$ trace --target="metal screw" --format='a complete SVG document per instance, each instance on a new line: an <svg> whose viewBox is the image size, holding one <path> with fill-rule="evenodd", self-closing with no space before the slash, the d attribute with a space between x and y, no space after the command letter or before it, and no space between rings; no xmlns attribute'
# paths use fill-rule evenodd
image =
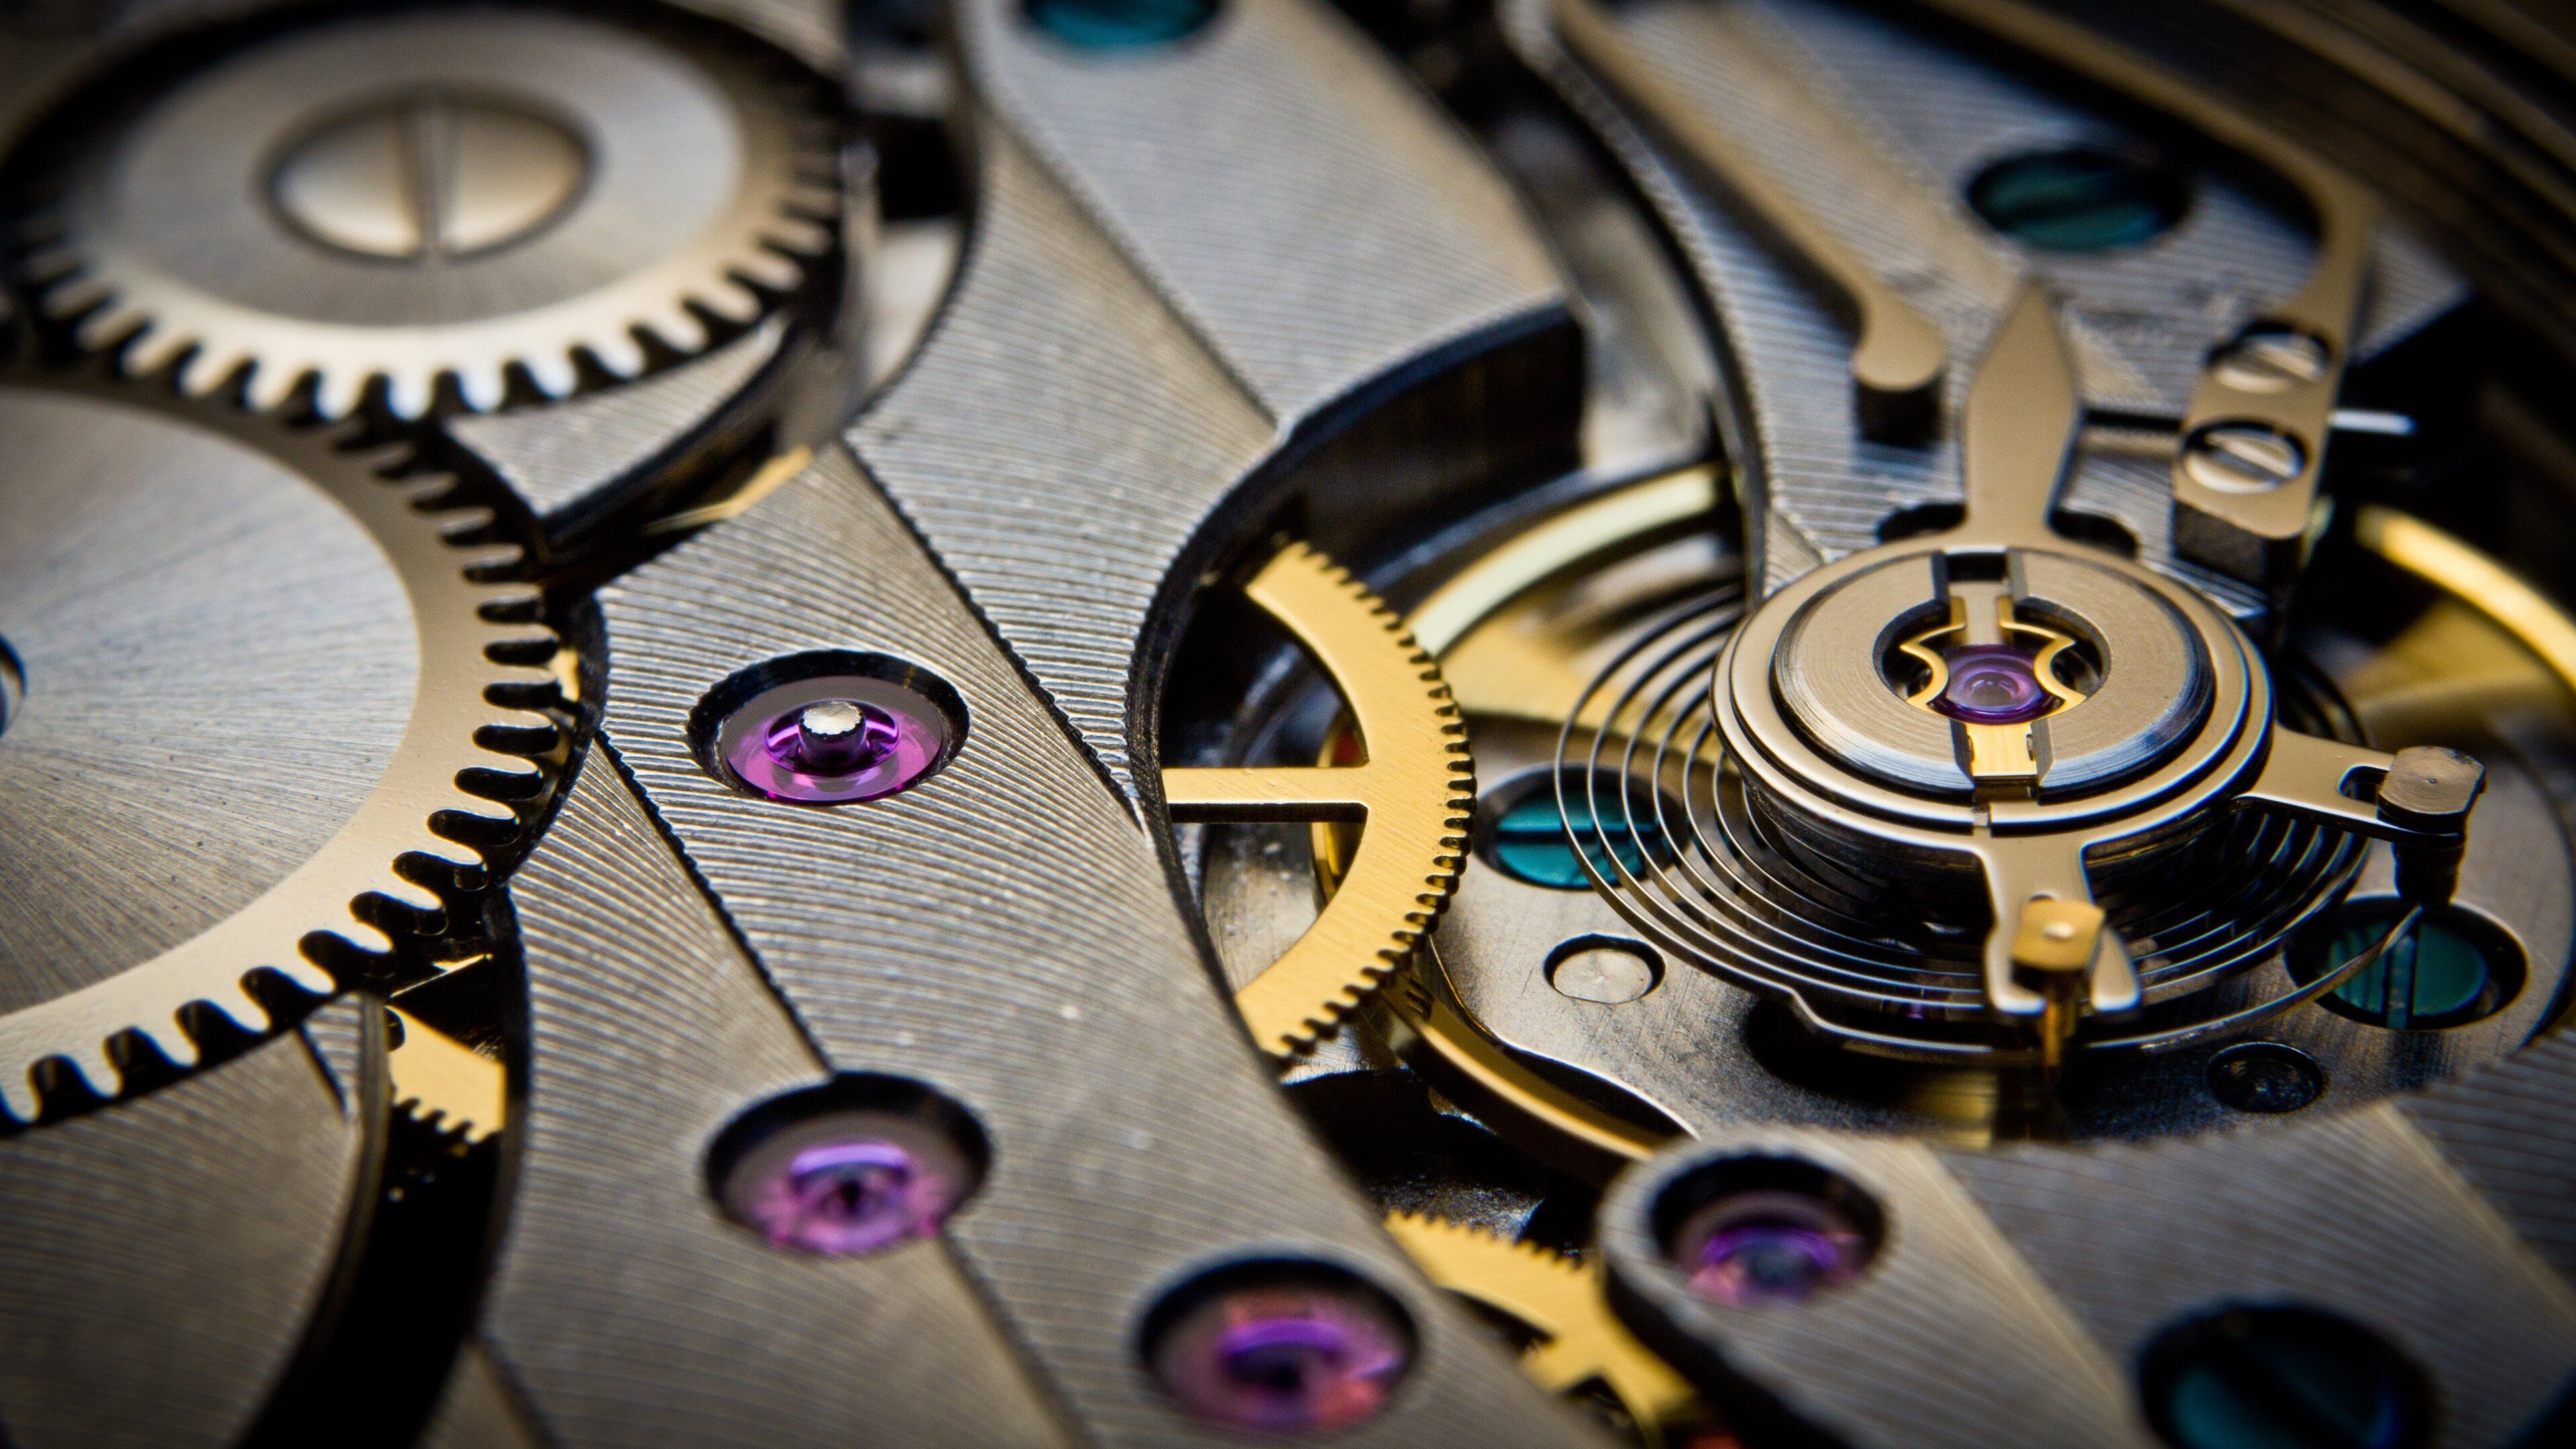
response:
<svg viewBox="0 0 2576 1449"><path fill-rule="evenodd" d="M580 139L550 120L487 101L431 93L409 94L339 118L305 138L281 159L270 184L277 210L308 237L339 250L388 261L427 263L493 251L533 236L559 218L580 196L591 165Z"/></svg>
<svg viewBox="0 0 2576 1449"><path fill-rule="evenodd" d="M2306 466L2306 448L2298 439L2269 425L2248 422L2218 424L2196 431L2184 444L2183 467L2187 476L2197 484L2218 492L2246 494L2272 491L2296 479Z"/></svg>
<svg viewBox="0 0 2576 1449"><path fill-rule="evenodd" d="M2277 393L2322 379L2331 367L2332 353L2323 341L2308 332L2278 323L2262 323L2248 328L2218 354L2210 369L2219 382L2236 390L2255 393Z"/></svg>

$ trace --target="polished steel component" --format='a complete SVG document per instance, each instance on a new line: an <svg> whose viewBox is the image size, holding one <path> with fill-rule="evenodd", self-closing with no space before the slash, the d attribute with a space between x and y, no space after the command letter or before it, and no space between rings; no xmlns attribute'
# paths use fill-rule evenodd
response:
<svg viewBox="0 0 2576 1449"><path fill-rule="evenodd" d="M36 1114L35 1067L48 1057L67 1059L94 1092L114 1097L124 1077L107 1043L132 1030L174 1064L197 1059L188 1009L209 1006L245 1030L266 1031L271 1017L244 989L253 972L275 971L310 992L337 988L303 944L316 931L367 951L389 946L367 896L431 913L441 898L395 868L407 857L478 872L491 842L517 827L508 802L542 784L542 767L512 750L551 739L552 721L521 706L552 692L545 670L492 657L552 649L545 627L499 619L533 607L534 590L475 578L519 558L515 544L450 542L490 522L486 512L445 505L448 479L391 483L322 440L253 421L170 414L127 400L19 386L0 392L0 427L15 451L11 485L0 493L0 622L27 677L28 695L0 745L0 806L9 843L0 872L0 1105L19 1119Z"/></svg>
<svg viewBox="0 0 2576 1449"><path fill-rule="evenodd" d="M1399 1300L1419 1339L1404 1391L1347 1443L1395 1446L1445 1435L1498 1444L1561 1445L1578 1432L1402 1258L1281 1099L1191 940L1151 844L1133 815L849 455L835 448L739 517L695 535L602 593L610 671L602 739L828 1068L899 1075L929 1085L976 1115L991 1142L993 1167L976 1199L949 1222L945 1239L1064 1414L1097 1444L1187 1444L1198 1431L1136 1369L1133 1334L1164 1293L1211 1267L1252 1258L1316 1258L1356 1272ZM861 807L820 810L747 798L706 774L692 746L690 717L708 689L752 664L824 648L897 655L939 674L961 695L973 729L953 762L919 787Z"/></svg>
<svg viewBox="0 0 2576 1449"><path fill-rule="evenodd" d="M295 1372L308 1345L328 1333L377 1189L387 1107L381 1035L368 1032L366 1000L351 995L320 1009L302 1031L283 1034L222 1065L133 1100L37 1129L0 1135L0 1209L11 1229L0 1237L0 1416L16 1449L224 1449L242 1443Z"/></svg>
<svg viewBox="0 0 2576 1449"><path fill-rule="evenodd" d="M1324 556L1300 543L1280 553L1246 585L1246 595L1292 631L1332 679L1354 719L1365 759L1355 764L1323 763L1313 768L1177 767L1162 772L1163 793L1175 822L1227 820L1357 821L1360 838L1317 921L1284 954L1236 991L1234 999L1257 1043L1272 1054L1292 1055L1334 1029L1427 935L1457 881L1474 787L1463 725L1435 666L1391 611Z"/></svg>
<svg viewBox="0 0 2576 1449"><path fill-rule="evenodd" d="M1068 1441L957 1257L934 1242L865 1259L820 1260L780 1250L718 1212L707 1177L708 1147L736 1114L776 1094L828 1082L830 1071L689 875L603 748L594 746L553 827L509 888L524 930L531 1015L517 1185L474 1337L446 1393L460 1448L486 1449L465 1425L527 1416L530 1442L594 1449L641 1444L760 1444L786 1449L847 1445L862 1423L870 1441L902 1446L1048 1446ZM650 1069L635 1070L633 1052L653 1042Z"/></svg>
<svg viewBox="0 0 2576 1449"><path fill-rule="evenodd" d="M2227 624L2204 611L2186 616L2171 599L2117 572L2066 554L2018 549L2006 555L2007 582L2001 592L1950 582L1937 554L1914 554L1865 571L1807 601L1789 621L1771 658L1771 687L1816 747L1862 771L1913 789L1940 794L1964 793L1982 782L1973 746L1982 727L1934 714L1915 697L1899 694L1886 676L1882 658L1911 620L1956 618L1961 641L1971 647L2002 642L2002 620L2017 614L2055 621L2104 659L2116 661L2093 691L2019 727L2028 776L2039 791L2062 798L2109 785L2170 757L2201 723L2216 692L2212 671L2241 672L2247 663Z"/></svg>
<svg viewBox="0 0 2576 1449"><path fill-rule="evenodd" d="M686 353L707 346L705 313L748 323L830 246L838 213L831 150L795 79L708 46L691 51L641 31L572 16L465 10L352 19L291 32L224 59L147 107L71 178L52 245L28 264L50 283L43 304L95 348L123 344L122 363L136 374L170 368L190 392L214 392L246 368L251 404L280 406L309 378L324 416L348 414L379 378L394 413L415 417L431 407L444 380L469 409L498 407L515 371L549 397L575 390L577 351L620 378L647 367L642 337Z"/></svg>
<svg viewBox="0 0 2576 1449"><path fill-rule="evenodd" d="M2305 543L2339 388L2360 325L2381 207L2372 190L2280 129L2259 123L2222 97L2044 8L2018 0L1923 0L1928 4L2187 124L2263 165L2303 195L2318 235L2314 265L2303 286L2246 324L2203 371L2180 422L2185 450L2174 471L2174 540L2184 556L2251 584L2276 585L2292 579L2305 560Z"/></svg>
<svg viewBox="0 0 2576 1449"><path fill-rule="evenodd" d="M2174 546L2173 434L2213 350L2307 281L2317 262L2301 218L2218 174L2197 177L2188 213L2152 245L2086 255L2029 251L1978 224L1955 191L1989 164L2027 151L2150 140L2115 108L2083 105L2081 87L2055 87L1999 66L1975 43L1903 24L1902 14L1820 0L1633 0L1606 12L1633 51L1700 115L1721 128L1940 327L1952 359L1944 408L1954 418L1973 368L2027 284L2042 283L2059 299L2088 411L2155 422L2155 432L2101 430L2078 440L2060 507L2134 538L2138 563L2209 593L2222 610L2243 618L2266 607L2261 591L2182 556ZM1513 46L1561 91L1633 176L1707 296L1735 381L1716 395L1744 497L1752 592L1759 598L1804 571L1880 542L1882 525L1961 498L1955 449L1887 449L1853 428L1848 334L1814 286L1725 205L1562 45L1549 22L1551 0L1516 0L1502 11ZM2354 362L2376 357L2467 295L2464 282L2399 226L2376 229L2369 290L2350 350Z"/></svg>
<svg viewBox="0 0 2576 1449"><path fill-rule="evenodd" d="M2433 1378L2446 1409L2439 1444L2514 1443L2576 1367L2576 1297L2497 1208L2468 1189L2456 1168L2477 1161L2473 1136L2459 1158L2441 1135L2463 1117L2426 1131L2410 1115L2495 1076L2545 1080L2513 1065L2495 1068L2411 1102L2293 1120L2279 1130L2146 1145L2022 1144L1969 1153L1850 1132L1723 1126L1623 1176L1603 1201L1598 1232L1615 1302L1632 1329L1730 1409L1786 1409L1856 1446L2155 1444L2132 1406L2131 1367L2160 1330L2212 1305L2288 1301L2330 1312L2392 1344ZM1693 1295L1665 1255L1655 1207L1666 1191L1706 1165L1750 1158L1791 1161L1833 1172L1867 1192L1887 1222L1886 1240L1860 1278L1784 1311L1726 1312ZM2560 1152L2535 1152L2535 1170L2555 1173ZM1730 1397L1749 1380L1764 1397Z"/></svg>
<svg viewBox="0 0 2576 1449"><path fill-rule="evenodd" d="M1018 0L963 0L955 12L974 123L975 236L946 306L918 353L847 433L853 450L1121 789L1144 801L1138 750L1192 580L1229 564L1242 512L1301 495L1309 543L1338 552L1403 511L1461 497L1496 471L1572 454L1580 375L1567 291L1511 190L1447 119L1336 11L1301 0L1241 0L1187 42L1103 57L1069 48L1026 23ZM1401 389L1404 444L1346 432L1359 399L1382 400Z"/></svg>
<svg viewBox="0 0 2576 1449"><path fill-rule="evenodd" d="M1871 438L1892 443L1920 443L1937 431L1947 354L1944 338L1908 298L1821 224L1724 130L1698 114L1645 64L1592 0L1555 0L1551 14L1558 32L1575 54L1721 185L1753 209L1761 224L1786 239L1798 264L1822 276L1856 319L1850 364L1860 429Z"/></svg>

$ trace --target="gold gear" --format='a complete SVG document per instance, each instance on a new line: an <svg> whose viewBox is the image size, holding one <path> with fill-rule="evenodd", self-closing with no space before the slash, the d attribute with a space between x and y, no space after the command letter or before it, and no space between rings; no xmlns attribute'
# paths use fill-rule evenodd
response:
<svg viewBox="0 0 2576 1449"><path fill-rule="evenodd" d="M1707 1422L1707 1411L1689 1383L1641 1344L1621 1325L1605 1299L1599 1268L1537 1245L1513 1242L1485 1229L1401 1211L1386 1216L1385 1228L1436 1286L1500 1313L1539 1336L1521 1357L1524 1370L1545 1390L1564 1394L1596 1381L1606 1386L1629 1416L1648 1449L1662 1449L1668 1429Z"/></svg>
<svg viewBox="0 0 2576 1449"><path fill-rule="evenodd" d="M1246 595L1291 631L1330 677L1348 708L1367 758L1353 765L1170 768L1161 777L1172 819L1179 822L1361 822L1362 830L1341 879L1311 926L1286 952L1236 993L1236 1004L1258 1044L1271 1055L1293 1056L1329 1033L1415 951L1454 892L1462 866L1474 786L1463 721L1433 661L1386 606L1325 555L1303 543L1290 543L1246 586Z"/></svg>

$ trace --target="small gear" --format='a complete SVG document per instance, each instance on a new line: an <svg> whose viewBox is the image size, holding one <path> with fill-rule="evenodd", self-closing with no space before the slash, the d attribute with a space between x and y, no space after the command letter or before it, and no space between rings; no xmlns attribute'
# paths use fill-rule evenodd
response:
<svg viewBox="0 0 2576 1449"><path fill-rule="evenodd" d="M1537 1336L1521 1357L1524 1370L1544 1389L1565 1394L1598 1383L1616 1399L1649 1449L1661 1449L1680 1429L1705 1430L1709 1416L1692 1386L1629 1333L1606 1303L1599 1269L1542 1246L1511 1241L1480 1227L1399 1211L1386 1216L1385 1228L1437 1287L1493 1310Z"/></svg>
<svg viewBox="0 0 2576 1449"><path fill-rule="evenodd" d="M1347 704L1365 760L1308 767L1175 767L1162 772L1163 790L1174 821L1359 822L1360 840L1315 922L1284 954L1236 993L1236 1003L1261 1048L1280 1057L1302 1052L1328 1033L1418 947L1455 889L1464 857L1474 787L1463 722L1435 665L1388 608L1340 567L1308 545L1292 542L1246 585L1246 595L1290 630L1323 668Z"/></svg>
<svg viewBox="0 0 2576 1449"><path fill-rule="evenodd" d="M341 984L320 962L391 949L385 902L425 915L444 903L421 879L474 874L519 825L512 803L543 791L554 676L535 663L557 647L530 586L479 581L520 558L518 546L483 541L492 515L452 503L453 479L384 477L399 458L350 454L325 437L224 408L183 416L112 392L0 383L0 431L14 447L11 485L0 491L0 639L16 694L0 732L0 1112L32 1120L54 1080L43 1064L60 1060L101 1096L121 1095L143 1040L176 1067L195 1063L206 1008L255 1033L275 1025L246 988L264 970L318 993Z"/></svg>
<svg viewBox="0 0 2576 1449"><path fill-rule="evenodd" d="M577 353L619 378L648 366L644 341L685 354L713 341L705 315L747 324L832 246L839 199L830 124L810 83L719 44L677 46L658 32L572 15L477 9L363 17L291 31L228 56L147 105L70 171L24 265L50 316L72 320L84 346L119 348L130 373L171 369L185 390L204 395L243 375L252 407L273 411L310 378L314 408L327 419L350 414L379 379L391 412L415 418L434 406L443 379L469 409L499 407L513 377L554 398L578 386Z"/></svg>

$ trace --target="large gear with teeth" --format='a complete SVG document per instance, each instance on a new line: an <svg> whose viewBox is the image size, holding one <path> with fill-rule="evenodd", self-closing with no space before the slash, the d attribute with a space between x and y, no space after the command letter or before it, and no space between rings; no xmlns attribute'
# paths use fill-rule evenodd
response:
<svg viewBox="0 0 2576 1449"><path fill-rule="evenodd" d="M170 367L185 390L203 395L241 378L254 407L273 410L311 381L313 406L327 418L348 415L380 381L386 408L412 418L436 406L443 383L466 408L493 409L519 384L558 398L581 383L580 358L619 378L710 344L712 325L749 323L831 247L838 204L835 149L812 84L779 62L600 19L475 8L358 18L291 31L241 50L173 87L107 134L69 175L27 263L48 311L140 375Z"/></svg>
<svg viewBox="0 0 2576 1449"><path fill-rule="evenodd" d="M1289 949L1236 992L1235 1003L1261 1049L1283 1059L1308 1050L1362 1003L1418 947L1455 890L1463 860L1473 779L1462 720L1437 667L1392 612L1344 569L1310 546L1298 542L1282 550L1248 582L1245 595L1288 628L1323 666L1348 707L1357 738L1344 734L1316 767L1175 767L1161 774L1167 802L1178 821L1272 821L1362 824L1359 842L1347 860L1330 863L1332 893L1314 922Z"/></svg>
<svg viewBox="0 0 2576 1449"><path fill-rule="evenodd" d="M266 971L318 993L341 985L326 963L389 949L387 901L426 914L443 903L425 880L477 870L518 825L513 804L542 790L553 676L536 662L555 648L530 586L482 580L520 558L517 545L488 541L490 512L455 504L452 478L386 478L387 459L344 451L327 438L225 410L183 415L105 392L0 384L0 429L16 451L9 486L0 489L0 642L12 681L0 775L0 1113L27 1121L62 1080L46 1063L62 1062L102 1097L125 1092L144 1042L178 1067L197 1061L209 1010L254 1033L272 1028L271 1013L248 989Z"/></svg>

